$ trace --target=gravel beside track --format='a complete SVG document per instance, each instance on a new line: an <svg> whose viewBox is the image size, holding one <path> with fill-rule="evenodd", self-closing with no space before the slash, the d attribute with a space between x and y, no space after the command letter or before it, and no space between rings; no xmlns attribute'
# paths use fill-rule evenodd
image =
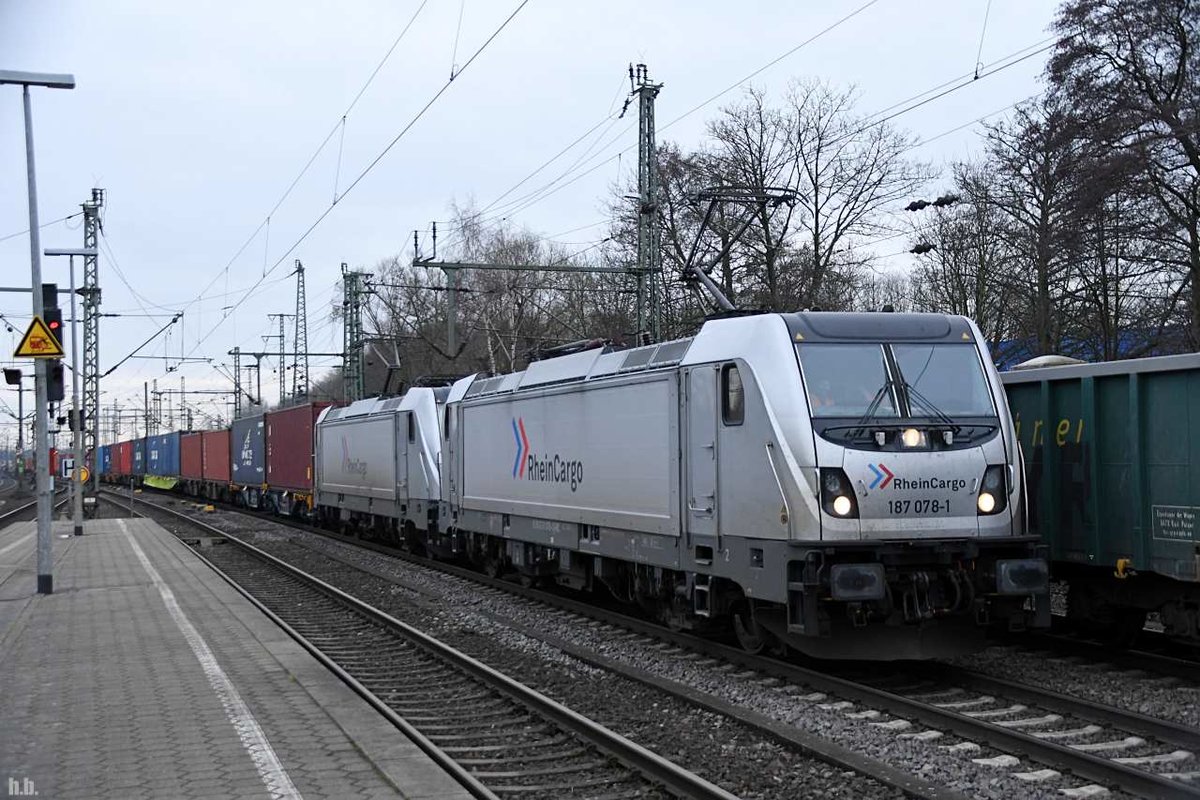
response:
<svg viewBox="0 0 1200 800"><path fill-rule="evenodd" d="M996 646L974 655L956 659L954 663L988 674L1099 702L1107 703L1142 714L1200 728L1200 662L1195 665L1194 679L1190 681L1171 675L1159 675L1140 669L1126 669L1102 660L1094 660L1075 655L1063 655L1015 646Z"/></svg>
<svg viewBox="0 0 1200 800"><path fill-rule="evenodd" d="M477 611L490 600L476 594L465 608L447 608L437 596L368 574L291 540L304 538L339 549L340 555L357 554L402 568L402 562L256 518L225 512L203 514L203 520L230 532L417 628L507 674L520 676L521 682L735 794L745 798L817 797L824 798L899 798L902 793L863 776L800 754L775 740L719 714L704 711L647 686L624 679L572 657ZM160 523L186 537L191 533L185 524L159 517ZM464 581L440 576L455 585L456 597L467 589ZM421 569L431 586L439 580L436 573ZM187 503L170 504L170 508L187 509Z"/></svg>
<svg viewBox="0 0 1200 800"><path fill-rule="evenodd" d="M222 512L218 525L249 533L255 544L297 563L328 563L330 556L376 573L382 580L346 574L347 589L380 605L392 602L418 626L431 625L450 636L462 637L459 646L486 661L515 651L531 655L566 672L566 686L550 680L544 690L575 708L581 683L573 674L599 679L594 671L537 637L563 641L601 656L633 665L839 743L932 781L977 797L1061 797L1060 790L1079 790L1084 782L1070 776L1046 775L1040 766L939 731L922 730L921 726L878 710L788 686L755 672L682 653L638 634L630 635L576 616L548 610L544 605L352 545L256 518ZM998 676L1044 686L1048 685L1031 667L1028 677L1003 669L1004 650L998 649L971 667L987 673L989 662ZM656 704L637 702L624 725L653 727ZM1181 772L1198 768L1194 759L1183 759L1180 764L1168 764L1165 769ZM1096 699L1112 702L1124 689L1115 677L1107 695ZM1176 687L1165 685L1151 688L1165 704ZM758 768L776 777L788 766L758 764ZM1064 678L1063 664L1043 664L1042 668ZM785 796L762 789L757 794L739 791L744 796ZM708 755L721 754L720 766L730 766L719 746ZM862 791L818 796L865 796ZM688 711L671 707L671 720ZM813 794L812 782L805 782L802 791ZM1105 730L1090 739L1101 740L1112 731ZM1120 755L1142 755L1141 748ZM670 758L675 754L649 745ZM1136 685L1136 676L1129 676L1128 685ZM582 689L584 702L591 687ZM1152 708L1142 713L1157 715Z"/></svg>

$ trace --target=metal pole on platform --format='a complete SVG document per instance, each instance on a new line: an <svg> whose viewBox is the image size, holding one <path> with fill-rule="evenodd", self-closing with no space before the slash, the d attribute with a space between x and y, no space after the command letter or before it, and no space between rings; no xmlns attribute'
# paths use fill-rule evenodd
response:
<svg viewBox="0 0 1200 800"><path fill-rule="evenodd" d="M47 367L43 359L37 359L35 365L36 399L35 404L37 473L36 478L37 516L37 593L50 594L53 590L52 567L52 535L51 530L53 498L53 485L49 470ZM26 151L31 263L32 308L35 316L42 314L40 243L31 111L30 86L73 89L76 81L72 75L0 71L0 84L22 85Z"/></svg>
<svg viewBox="0 0 1200 800"><path fill-rule="evenodd" d="M78 255L85 257L96 255L96 248L45 249L44 253L47 257L64 256L69 257L70 273L72 373L72 446L74 457L74 468L70 477L72 495L74 535L79 536L83 534L83 492L82 469L85 462L83 447L84 426L85 416L80 404L80 376L82 369L79 355L78 338L78 325L74 257Z"/></svg>
<svg viewBox="0 0 1200 800"><path fill-rule="evenodd" d="M25 488L25 464L24 441L24 430L25 426L23 402L24 389L23 378L18 383L18 432L17 447L19 463L17 467L18 472L17 477L17 489L18 493L23 493Z"/></svg>

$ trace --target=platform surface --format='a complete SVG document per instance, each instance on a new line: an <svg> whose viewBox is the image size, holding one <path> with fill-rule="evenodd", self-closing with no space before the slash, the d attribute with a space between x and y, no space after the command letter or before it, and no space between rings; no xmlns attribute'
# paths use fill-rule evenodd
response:
<svg viewBox="0 0 1200 800"><path fill-rule="evenodd" d="M77 798L465 798L470 796L409 741L163 528L145 519L88 520L83 537L72 537L70 522L55 522L53 595L35 595L35 540L32 523L16 523L0 532L0 797Z"/></svg>

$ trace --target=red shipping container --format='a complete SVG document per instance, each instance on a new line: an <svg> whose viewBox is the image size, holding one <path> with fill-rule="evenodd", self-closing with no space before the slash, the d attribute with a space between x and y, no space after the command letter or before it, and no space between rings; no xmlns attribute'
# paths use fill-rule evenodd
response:
<svg viewBox="0 0 1200 800"><path fill-rule="evenodd" d="M265 451L266 457L265 480L270 488L297 491L311 491L313 483L314 428L316 419L330 402L308 404L266 413L265 424Z"/></svg>
<svg viewBox="0 0 1200 800"><path fill-rule="evenodd" d="M116 444L111 458L110 469L117 475L124 476L131 475L133 471L132 467L133 445L132 441L126 441Z"/></svg>
<svg viewBox="0 0 1200 800"><path fill-rule="evenodd" d="M183 478L199 480L203 479L202 433L192 433L180 435L180 471Z"/></svg>
<svg viewBox="0 0 1200 800"><path fill-rule="evenodd" d="M230 431L226 430L206 431L202 433L203 465L203 475L206 480L221 483L229 483L231 466L230 454Z"/></svg>

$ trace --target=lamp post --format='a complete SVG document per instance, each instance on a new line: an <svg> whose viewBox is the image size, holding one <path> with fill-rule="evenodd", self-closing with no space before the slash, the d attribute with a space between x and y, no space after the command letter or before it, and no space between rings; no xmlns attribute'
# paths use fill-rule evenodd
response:
<svg viewBox="0 0 1200 800"><path fill-rule="evenodd" d="M18 392L18 414L17 457L15 466L18 494L24 492L24 422L23 399L24 388L23 383L24 374L20 368L4 368L3 372L7 385L16 385Z"/></svg>
<svg viewBox="0 0 1200 800"><path fill-rule="evenodd" d="M43 253L48 257L67 256L69 260L71 307L72 390L73 424L70 426L73 432L72 445L74 456L74 468L70 477L72 492L74 535L81 536L83 531L83 492L82 469L85 460L83 451L83 415L80 405L79 386L81 365L79 361L76 306L76 290L74 264L74 256L94 257L98 251L94 248L47 248Z"/></svg>
<svg viewBox="0 0 1200 800"><path fill-rule="evenodd" d="M37 520L37 591L40 595L53 593L51 521L53 502L53 488L47 465L49 465L47 377L47 365L39 358L35 363L35 420L36 424L35 443L38 468L36 474ZM22 85L27 169L32 300L33 314L37 316L41 314L41 291L40 236L38 218L30 91L31 86L65 89L73 89L76 81L72 75L10 71L0 71L0 85Z"/></svg>

